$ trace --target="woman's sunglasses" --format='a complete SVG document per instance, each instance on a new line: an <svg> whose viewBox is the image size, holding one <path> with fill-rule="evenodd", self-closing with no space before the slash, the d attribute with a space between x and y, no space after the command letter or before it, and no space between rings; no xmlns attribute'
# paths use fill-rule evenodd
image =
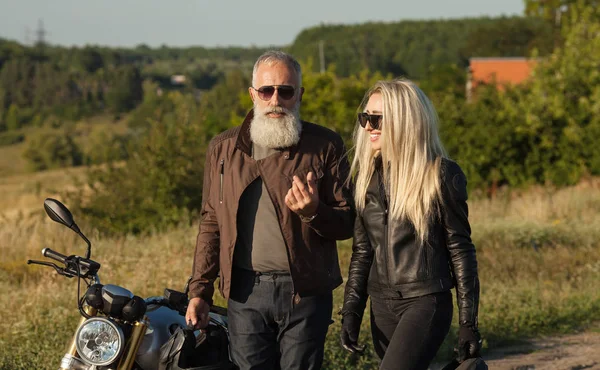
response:
<svg viewBox="0 0 600 370"><path fill-rule="evenodd" d="M285 100L290 100L295 94L295 89L293 86L285 85L266 85L261 87L257 89L252 87L258 94L259 98L265 101L270 101L276 90L277 90L278 96Z"/></svg>
<svg viewBox="0 0 600 370"><path fill-rule="evenodd" d="M383 115L377 115L360 112L362 113L358 113L358 120L360 125L364 128L366 127L367 123L367 121L374 130L378 130L380 127Z"/></svg>

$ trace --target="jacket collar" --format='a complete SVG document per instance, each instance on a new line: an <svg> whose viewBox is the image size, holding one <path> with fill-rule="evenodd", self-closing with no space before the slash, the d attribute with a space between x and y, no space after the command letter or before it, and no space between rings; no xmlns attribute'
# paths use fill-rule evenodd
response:
<svg viewBox="0 0 600 370"><path fill-rule="evenodd" d="M254 112L252 108L247 114L241 126L241 128L237 138L236 144L236 148L240 150L250 157L252 156L252 142L250 136L250 126L254 117ZM301 120L303 129L299 143L289 147L279 149L284 155L284 159L292 159L297 151L301 141L304 135L304 130L306 127L307 123Z"/></svg>

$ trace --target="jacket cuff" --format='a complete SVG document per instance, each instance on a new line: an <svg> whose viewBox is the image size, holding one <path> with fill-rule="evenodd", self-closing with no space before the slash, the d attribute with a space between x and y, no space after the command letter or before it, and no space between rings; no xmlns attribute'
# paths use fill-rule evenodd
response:
<svg viewBox="0 0 600 370"><path fill-rule="evenodd" d="M361 315L353 310L346 310L342 309L338 312L338 316L339 315L343 317L350 314L355 315L360 318L362 319L362 315Z"/></svg>
<svg viewBox="0 0 600 370"><path fill-rule="evenodd" d="M475 321L475 322L464 320L459 323L460 326L463 327L475 328L476 330L478 327L478 323L476 318Z"/></svg>
<svg viewBox="0 0 600 370"><path fill-rule="evenodd" d="M211 306L213 305L213 301L212 297L215 289L204 285L200 285L193 289L190 289L189 295L189 299L197 298L201 298L203 300Z"/></svg>
<svg viewBox="0 0 600 370"><path fill-rule="evenodd" d="M352 300L353 301L350 301L344 302L343 307L339 310L338 314L342 316L342 317L348 314L354 314L358 316L358 317L362 319L364 315L364 312L366 305L362 305L362 302L360 302Z"/></svg>
<svg viewBox="0 0 600 370"><path fill-rule="evenodd" d="M301 221L305 223L309 223L315 219L319 214L317 211L315 214L309 217L304 217L306 216L299 215Z"/></svg>
<svg viewBox="0 0 600 370"><path fill-rule="evenodd" d="M309 218L301 218L302 221L313 228L318 229L319 222L330 219L331 208L325 204L321 201L320 201L317 208L314 216Z"/></svg>

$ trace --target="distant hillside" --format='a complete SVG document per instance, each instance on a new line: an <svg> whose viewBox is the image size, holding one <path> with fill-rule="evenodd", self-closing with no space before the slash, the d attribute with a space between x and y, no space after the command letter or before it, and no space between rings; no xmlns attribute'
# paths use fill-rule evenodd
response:
<svg viewBox="0 0 600 370"><path fill-rule="evenodd" d="M41 126L50 119L71 120L75 121L98 114L113 114L116 118L134 109L144 99L143 83L149 80L155 84L146 84L147 89L180 90L199 96L199 91L206 91L225 79L228 73L238 70L249 76L254 60L267 49L251 47L207 48L201 47L173 48L166 46L151 48L143 44L133 48L113 48L96 46L66 47L43 44L28 46L0 38L0 132L17 130L26 126ZM337 76L346 77L367 70L384 74L404 75L414 79L427 79L433 66L454 64L461 68L466 66L469 56L523 56L538 48L540 55L549 54L555 42L551 25L542 19L517 17L414 21L404 21L393 23L369 23L353 25L324 25L303 30L291 45L280 47L306 62L312 60L312 70L319 71L320 65L319 45L322 45L325 66L335 65Z"/></svg>
<svg viewBox="0 0 600 370"><path fill-rule="evenodd" d="M324 25L306 29L299 34L289 49L292 54L302 59L312 59L315 71L320 68L319 44L322 40L326 65L335 64L337 73L344 76L354 74L364 69L418 78L425 77L430 66L441 64L455 64L465 66L470 56L523 56L529 54L533 48L538 48L541 54L546 54L551 51L553 43L551 26L546 22L538 18L509 17L491 18L490 17L443 20L403 21L393 23L371 23L352 25Z"/></svg>

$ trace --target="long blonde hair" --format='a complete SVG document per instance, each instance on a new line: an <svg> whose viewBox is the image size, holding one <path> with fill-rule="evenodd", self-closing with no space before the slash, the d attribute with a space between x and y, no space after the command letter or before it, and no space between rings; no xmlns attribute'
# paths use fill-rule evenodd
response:
<svg viewBox="0 0 600 370"><path fill-rule="evenodd" d="M438 134L438 116L429 98L411 81L403 79L388 81L379 81L366 93L360 106L362 112L370 97L375 94L381 94L383 106L382 111L383 116L380 129L381 150L377 153L372 150L369 138L369 133L357 124L354 134L355 152L351 172L355 178L355 202L360 213L364 210L367 189L375 170L374 158L378 155L382 156L384 180L389 198L389 213L394 220L409 221L414 226L417 238L423 243L427 238L428 222L437 212L436 201L441 199L440 167L442 158L447 156Z"/></svg>

